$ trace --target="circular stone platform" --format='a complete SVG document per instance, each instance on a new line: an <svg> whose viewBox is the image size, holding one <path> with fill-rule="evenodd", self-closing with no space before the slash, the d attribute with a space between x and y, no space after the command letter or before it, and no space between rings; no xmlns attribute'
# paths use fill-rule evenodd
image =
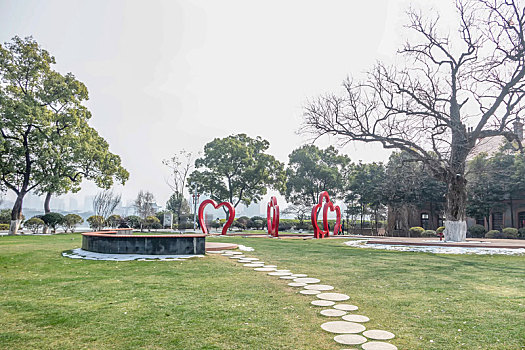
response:
<svg viewBox="0 0 525 350"><path fill-rule="evenodd" d="M349 299L350 298L348 295L339 293L322 293L317 295L317 297L320 299L334 301L344 301Z"/></svg>
<svg viewBox="0 0 525 350"><path fill-rule="evenodd" d="M320 281L319 279L313 278L297 278L293 280L294 282L303 283L308 283L306 284L313 283L319 283Z"/></svg>
<svg viewBox="0 0 525 350"><path fill-rule="evenodd" d="M309 275L304 274L293 274L292 277L299 278L309 277L307 276Z"/></svg>
<svg viewBox="0 0 525 350"><path fill-rule="evenodd" d="M367 342L362 345L362 349L365 350L397 350L398 348L394 345L389 343L381 342Z"/></svg>
<svg viewBox="0 0 525 350"><path fill-rule="evenodd" d="M324 307L332 306L336 303L332 301L322 300L315 300L311 302L312 305Z"/></svg>
<svg viewBox="0 0 525 350"><path fill-rule="evenodd" d="M266 272L275 271L275 268L263 267L257 267L259 268L255 268L254 270L260 272Z"/></svg>
<svg viewBox="0 0 525 350"><path fill-rule="evenodd" d="M303 287L307 285L308 284L304 283L292 282L293 283L288 283L288 286L295 287Z"/></svg>
<svg viewBox="0 0 525 350"><path fill-rule="evenodd" d="M305 289L312 290L325 291L329 290L333 290L334 288L333 286L327 285L318 284L316 285L310 285L305 287Z"/></svg>
<svg viewBox="0 0 525 350"><path fill-rule="evenodd" d="M336 309L346 311L354 311L358 310L358 307L354 305L346 304L337 304L333 306Z"/></svg>
<svg viewBox="0 0 525 350"><path fill-rule="evenodd" d="M295 279L295 277L287 275L283 276L281 276L280 279L284 279L286 280L291 279L289 280Z"/></svg>
<svg viewBox="0 0 525 350"><path fill-rule="evenodd" d="M376 340L387 340L392 339L396 336L392 333L387 331L379 330L368 330L362 333L368 338Z"/></svg>
<svg viewBox="0 0 525 350"><path fill-rule="evenodd" d="M342 335L338 335L334 337L334 340L338 343L346 345L357 345L365 343L367 340L366 338L360 335L354 334L346 334Z"/></svg>
<svg viewBox="0 0 525 350"><path fill-rule="evenodd" d="M288 276L292 274L289 272L283 272L276 271L268 273L268 275L273 276Z"/></svg>
<svg viewBox="0 0 525 350"><path fill-rule="evenodd" d="M362 333L367 328L358 323L349 322L345 321L332 321L321 324L321 328L324 330L333 333L339 333L343 334L348 333Z"/></svg>
<svg viewBox="0 0 525 350"><path fill-rule="evenodd" d="M342 317L343 319L344 320L352 322L358 322L362 323L370 321L371 320L367 317L362 315L349 314Z"/></svg>
<svg viewBox="0 0 525 350"><path fill-rule="evenodd" d="M134 261L132 260L141 261L182 261L187 260L194 257L204 257L204 255L155 255L133 254L108 254L86 251L80 248L75 249L62 252L62 256L75 259L93 260L114 261Z"/></svg>
<svg viewBox="0 0 525 350"><path fill-rule="evenodd" d="M341 310L331 309L326 309L321 311L320 310L320 314L324 316L331 317L340 317L344 315L346 315L347 312Z"/></svg>
<svg viewBox="0 0 525 350"><path fill-rule="evenodd" d="M312 290L301 290L300 293L304 295L315 295L320 293L320 291Z"/></svg>
<svg viewBox="0 0 525 350"><path fill-rule="evenodd" d="M264 264L252 263L247 263L242 266L246 267L263 267Z"/></svg>

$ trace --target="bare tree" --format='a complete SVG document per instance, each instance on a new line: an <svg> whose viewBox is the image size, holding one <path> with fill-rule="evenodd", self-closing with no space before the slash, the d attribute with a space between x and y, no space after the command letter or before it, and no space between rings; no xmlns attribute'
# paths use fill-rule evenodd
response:
<svg viewBox="0 0 525 350"><path fill-rule="evenodd" d="M111 190L106 190L98 193L94 198L92 204L93 204L93 208L95 215L101 216L105 219L109 217L114 211L121 201L121 194L116 194Z"/></svg>
<svg viewBox="0 0 525 350"><path fill-rule="evenodd" d="M385 148L404 150L415 161L422 162L429 168L436 179L446 182L447 186L445 215L446 225L445 235L447 240L464 240L466 233L466 186L465 171L467 158L480 139L497 136L504 137L522 151L521 139L512 129L522 126L520 118L524 105L522 100L525 95L525 9L518 0L456 0L459 27L455 36L440 34L438 15L425 15L413 9L408 11L409 23L407 27L419 39L406 43L398 53L401 64L392 68L379 62L360 83L348 78L344 83L344 93L321 96L307 104L303 131L311 133L316 138L326 134L337 135L343 144L351 141L378 142Z"/></svg>
<svg viewBox="0 0 525 350"><path fill-rule="evenodd" d="M171 177L166 182L173 192L172 199L175 204L174 213L177 218L177 222L180 223L181 214L184 201L184 191L189 173L190 173L194 166L195 156L192 152L188 152L182 149L179 153L168 159L163 160L163 164L169 167L171 171Z"/></svg>
<svg viewBox="0 0 525 350"><path fill-rule="evenodd" d="M140 226L142 232L144 222L147 217L155 215L155 210L154 206L155 200L154 196L151 192L140 190L138 195L134 202L135 211L138 216L142 218Z"/></svg>

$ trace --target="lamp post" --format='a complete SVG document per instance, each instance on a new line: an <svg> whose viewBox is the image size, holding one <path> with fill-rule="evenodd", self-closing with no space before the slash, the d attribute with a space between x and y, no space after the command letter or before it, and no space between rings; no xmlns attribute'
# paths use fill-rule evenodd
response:
<svg viewBox="0 0 525 350"><path fill-rule="evenodd" d="M194 187L194 194L192 195L193 199L194 209L193 228L195 232L196 230L196 221L197 205L199 198L200 195L198 194L197 187L195 183L191 183Z"/></svg>

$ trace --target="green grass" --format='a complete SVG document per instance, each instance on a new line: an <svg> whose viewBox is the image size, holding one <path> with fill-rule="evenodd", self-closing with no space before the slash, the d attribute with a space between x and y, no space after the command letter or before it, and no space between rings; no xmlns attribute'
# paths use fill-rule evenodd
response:
<svg viewBox="0 0 525 350"><path fill-rule="evenodd" d="M62 251L80 246L80 235L0 237L0 348L13 349L167 349L340 349L328 334L318 327L327 319L317 314L320 309L309 306L313 297L300 295L282 280L252 271L222 256L213 256L181 262L112 262L77 260L60 257ZM306 273L336 287L337 291L350 294L352 303L360 307L360 313L370 317L367 327L393 331L397 336L393 342L401 349L524 349L525 342L525 257L438 255L381 251L346 247L343 240L281 240L262 238L222 237L209 239L220 242L235 242L251 246L257 250L249 254L297 273Z"/></svg>

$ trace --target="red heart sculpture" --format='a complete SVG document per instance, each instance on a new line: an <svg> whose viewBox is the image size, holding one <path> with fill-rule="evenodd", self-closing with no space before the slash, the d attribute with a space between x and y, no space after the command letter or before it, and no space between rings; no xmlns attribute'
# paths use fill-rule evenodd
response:
<svg viewBox="0 0 525 350"><path fill-rule="evenodd" d="M314 238L324 238L325 236L329 236L328 219L327 221L328 212L328 208L332 211L336 210L336 224L334 227L334 234L337 234L339 232L341 219L341 215L339 206L334 206L330 199L327 190L320 193L318 202L312 209L311 218L311 222L314 229ZM317 217L318 211L323 207L323 230L320 229L317 222ZM322 202L326 200L325 205L324 203L324 207Z"/></svg>
<svg viewBox="0 0 525 350"><path fill-rule="evenodd" d="M218 204L214 201L209 199L203 201L200 205L198 214L199 218L199 223L204 234L208 234L208 231L204 221L204 209L208 204L212 204L215 209L225 206L229 211L229 215L228 220L225 224L222 230L222 235L226 234L228 229L234 221L235 217L235 208L228 202L222 202Z"/></svg>
<svg viewBox="0 0 525 350"><path fill-rule="evenodd" d="M279 207L277 204L277 200L275 196L272 196L270 201L267 206L267 224L268 234L274 237L278 237L279 217L280 213L279 211ZM272 212L273 214L273 219L272 216Z"/></svg>

